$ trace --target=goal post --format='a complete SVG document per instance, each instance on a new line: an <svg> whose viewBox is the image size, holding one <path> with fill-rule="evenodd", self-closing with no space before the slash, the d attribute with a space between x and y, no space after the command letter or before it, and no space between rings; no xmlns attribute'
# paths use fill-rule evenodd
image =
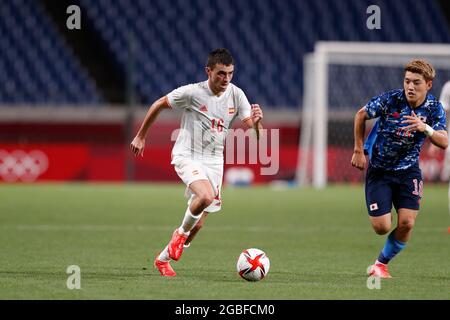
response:
<svg viewBox="0 0 450 320"><path fill-rule="evenodd" d="M349 172L351 155L353 148L353 116L370 98L386 91L403 87L403 68L413 58L422 58L428 60L437 71L437 76L433 83L431 93L438 97L443 83L450 79L450 44L439 44L356 42L316 42L314 52L303 56L304 71L303 78L304 88L299 145L299 154L296 175L297 183L301 186L311 185L316 188L323 188L330 182L343 182L361 180L362 176L354 170ZM346 132L341 138L339 132Z"/></svg>

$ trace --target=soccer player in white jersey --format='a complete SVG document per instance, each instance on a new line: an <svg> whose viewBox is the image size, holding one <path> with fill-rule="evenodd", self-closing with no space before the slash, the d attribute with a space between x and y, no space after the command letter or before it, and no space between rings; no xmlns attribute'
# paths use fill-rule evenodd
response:
<svg viewBox="0 0 450 320"><path fill-rule="evenodd" d="M444 85L441 91L440 97L439 100L442 104L445 111L446 111L447 117L447 124L448 122L450 110L450 80L444 84ZM446 179L449 179L450 173L450 148L447 148L446 150L444 166L444 175ZM450 213L450 179L449 182L448 197L449 215ZM448 228L448 233L450 233L450 225ZM449 141L450 139L450 129L449 132Z"/></svg>
<svg viewBox="0 0 450 320"><path fill-rule="evenodd" d="M231 83L234 71L234 63L233 58L227 49L220 48L210 52L205 70L208 77L206 81L180 87L154 102L150 108L136 136L131 143L131 149L135 156L143 155L145 146L145 139L148 129L163 109L175 109L183 111L180 131L172 151L172 163L176 172L186 185L186 194L189 198L188 206L181 224L173 233L171 240L156 258L154 264L162 276L177 276L170 264L171 260L179 260L184 248L190 245L192 240L202 226L209 213L219 211L221 207L221 190L224 160L223 151L226 134L236 116L244 122L247 127L255 129L257 136L262 128L261 121L263 114L258 104L250 105L243 91Z"/></svg>

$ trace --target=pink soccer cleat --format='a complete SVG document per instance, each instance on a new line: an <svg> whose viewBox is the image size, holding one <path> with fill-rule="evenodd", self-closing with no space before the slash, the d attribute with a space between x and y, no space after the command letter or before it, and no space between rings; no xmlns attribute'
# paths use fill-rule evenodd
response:
<svg viewBox="0 0 450 320"><path fill-rule="evenodd" d="M157 268L161 275L161 276L172 277L176 276L176 274L169 262L159 261L157 257L154 262L154 266Z"/></svg>
<svg viewBox="0 0 450 320"><path fill-rule="evenodd" d="M388 271L388 266L384 264L378 263L376 263L369 268L368 272L369 276L373 276L383 278L392 278Z"/></svg>
<svg viewBox="0 0 450 320"><path fill-rule="evenodd" d="M178 261L182 254L184 248L184 244L186 241L188 237L185 235L179 233L177 228L173 234L171 239L168 245L168 249L169 257L174 260Z"/></svg>

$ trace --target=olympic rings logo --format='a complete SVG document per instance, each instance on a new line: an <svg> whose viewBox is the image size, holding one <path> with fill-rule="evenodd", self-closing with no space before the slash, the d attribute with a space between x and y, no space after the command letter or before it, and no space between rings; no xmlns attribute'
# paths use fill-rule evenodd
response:
<svg viewBox="0 0 450 320"><path fill-rule="evenodd" d="M18 181L27 182L33 182L48 169L48 157L44 152L37 150L33 150L28 153L22 150L15 150L11 152L0 149L0 177L6 182L14 182Z"/></svg>

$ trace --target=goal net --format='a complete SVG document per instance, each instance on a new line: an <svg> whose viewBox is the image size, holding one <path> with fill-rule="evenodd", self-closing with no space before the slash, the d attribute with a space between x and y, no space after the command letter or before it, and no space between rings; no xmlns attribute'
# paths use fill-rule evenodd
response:
<svg viewBox="0 0 450 320"><path fill-rule="evenodd" d="M312 185L317 188L325 187L328 183L363 182L363 172L351 167L350 163L353 150L353 119L356 111L366 104L372 97L386 91L403 87L404 66L413 58L422 58L428 60L436 70L437 75L430 92L438 98L443 84L450 79L450 45L440 44L420 44L356 42L317 42L314 51L304 57L304 90L299 143L299 153L296 177L299 186ZM443 152L429 157L428 161L422 161L425 179L435 180L439 174ZM373 120L366 126L369 131Z"/></svg>

